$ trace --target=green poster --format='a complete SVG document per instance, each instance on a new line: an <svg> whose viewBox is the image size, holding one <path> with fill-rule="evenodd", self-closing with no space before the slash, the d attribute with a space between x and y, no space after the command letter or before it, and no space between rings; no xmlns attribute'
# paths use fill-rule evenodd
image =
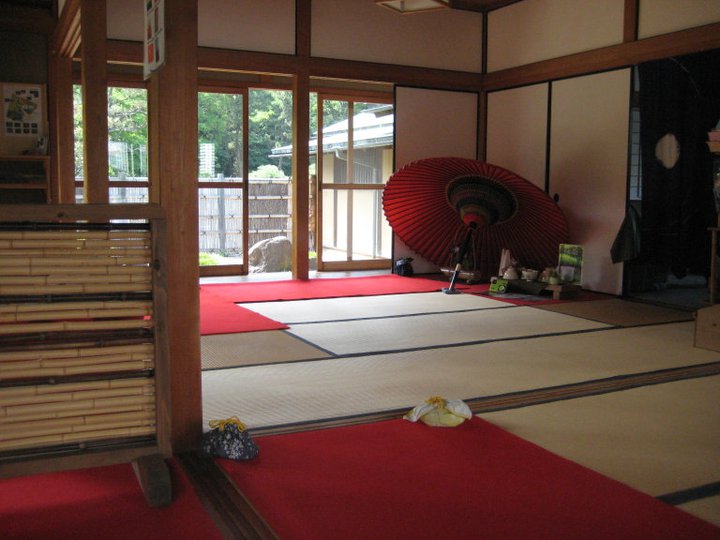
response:
<svg viewBox="0 0 720 540"><path fill-rule="evenodd" d="M566 244L560 244L559 249L558 271L560 279L566 283L581 284L582 278L583 248L581 245Z"/></svg>

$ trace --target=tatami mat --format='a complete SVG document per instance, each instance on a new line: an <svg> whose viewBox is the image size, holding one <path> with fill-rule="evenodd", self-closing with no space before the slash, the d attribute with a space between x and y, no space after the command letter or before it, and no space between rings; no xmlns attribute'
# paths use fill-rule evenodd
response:
<svg viewBox="0 0 720 540"><path fill-rule="evenodd" d="M655 324L693 320L693 313L686 311L668 308L645 303L614 298L605 300L571 302L538 306L538 309L556 312L619 326L634 326L646 324Z"/></svg>
<svg viewBox="0 0 720 540"><path fill-rule="evenodd" d="M511 304L476 295L468 294L447 295L441 292L424 293L315 299L277 302L258 302L239 304L241 306L286 324L345 320L378 317L386 317L425 313L460 311L493 308L510 308Z"/></svg>
<svg viewBox="0 0 720 540"><path fill-rule="evenodd" d="M583 382L590 380L720 361L720 353L692 347L694 326L689 322L665 325L605 330L595 332L496 342L447 348L252 367L203 372L203 387L205 427L209 420L237 415L251 427L276 425L355 415L411 407L433 395L466 399Z"/></svg>
<svg viewBox="0 0 720 540"><path fill-rule="evenodd" d="M717 496L709 497L689 502L684 504L678 505L678 507L700 518L710 522L720 527L720 495Z"/></svg>
<svg viewBox="0 0 720 540"><path fill-rule="evenodd" d="M201 361L203 370L272 363L314 359L330 357L328 353L280 330L275 331L255 332L201 336Z"/></svg>
<svg viewBox="0 0 720 540"><path fill-rule="evenodd" d="M720 481L720 408L717 403L720 392L720 375L641 387L630 390L485 414L481 417L531 442L654 496L662 495Z"/></svg>
<svg viewBox="0 0 720 540"><path fill-rule="evenodd" d="M464 312L340 322L332 322L292 326L289 332L315 345L339 355L386 351L395 351L427 347L557 333L568 333L602 328L606 326L601 323L528 307L513 307L509 308Z"/></svg>

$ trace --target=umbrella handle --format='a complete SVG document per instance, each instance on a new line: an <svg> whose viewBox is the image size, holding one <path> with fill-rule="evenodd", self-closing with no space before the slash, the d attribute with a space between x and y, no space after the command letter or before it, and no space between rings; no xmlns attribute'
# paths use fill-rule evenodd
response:
<svg viewBox="0 0 720 540"><path fill-rule="evenodd" d="M446 294L457 294L460 292L455 290L455 284L462 267L462 262L469 248L470 243L472 239L472 235L478 226L474 221L469 224L469 228L460 251L459 256L450 284L449 288L443 288L442 291Z"/></svg>

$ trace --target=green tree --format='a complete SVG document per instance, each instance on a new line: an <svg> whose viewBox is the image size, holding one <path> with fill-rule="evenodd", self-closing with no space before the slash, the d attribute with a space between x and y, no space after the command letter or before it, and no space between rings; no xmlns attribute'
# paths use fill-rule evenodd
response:
<svg viewBox="0 0 720 540"><path fill-rule="evenodd" d="M198 143L213 143L215 147L215 174L221 173L228 177L241 177L243 168L243 94L236 94L199 92L198 97Z"/></svg>

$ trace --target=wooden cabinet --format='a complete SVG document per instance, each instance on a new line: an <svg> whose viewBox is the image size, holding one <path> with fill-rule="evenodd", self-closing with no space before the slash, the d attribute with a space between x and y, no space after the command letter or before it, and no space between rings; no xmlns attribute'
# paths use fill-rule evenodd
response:
<svg viewBox="0 0 720 540"><path fill-rule="evenodd" d="M0 204L41 204L50 202L50 157L43 155L19 155L17 156L0 156Z"/></svg>

